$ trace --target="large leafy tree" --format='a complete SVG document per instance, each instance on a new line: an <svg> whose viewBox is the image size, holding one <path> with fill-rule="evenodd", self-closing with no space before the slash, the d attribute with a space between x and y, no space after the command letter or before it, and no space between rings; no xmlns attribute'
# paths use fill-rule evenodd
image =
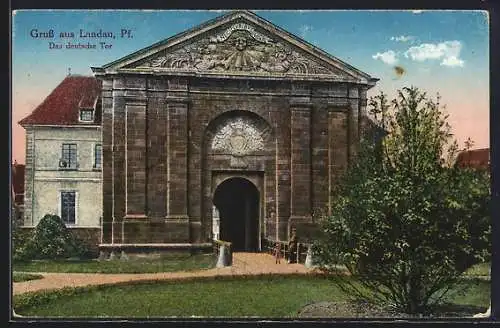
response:
<svg viewBox="0 0 500 328"><path fill-rule="evenodd" d="M323 219L323 236L316 246L319 261L324 270L334 270L340 265L347 268L356 279L339 277L336 281L352 295L365 300L382 301L400 311L411 314L422 313L432 310L432 306L443 300L447 293L458 281L463 272L472 265L487 258L491 244L490 239L489 205L490 197L488 172L459 168L454 162L458 149L438 97L431 99L416 87L400 89L396 98L390 102L384 92L369 100L369 111L375 123L388 133L382 140L377 141L365 134L356 162L350 167L339 185L331 213Z"/></svg>

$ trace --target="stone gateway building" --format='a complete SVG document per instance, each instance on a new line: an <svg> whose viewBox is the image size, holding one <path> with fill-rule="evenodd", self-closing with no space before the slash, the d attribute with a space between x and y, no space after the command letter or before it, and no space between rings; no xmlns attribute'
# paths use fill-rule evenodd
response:
<svg viewBox="0 0 500 328"><path fill-rule="evenodd" d="M287 240L290 229L314 225L314 214L328 209L336 179L355 154L365 113L367 90L375 85L377 80L248 11L234 11L101 67L91 68L102 84L103 221L101 249L196 249L211 247L211 241L215 238L232 242L234 250L258 251L265 240Z"/></svg>

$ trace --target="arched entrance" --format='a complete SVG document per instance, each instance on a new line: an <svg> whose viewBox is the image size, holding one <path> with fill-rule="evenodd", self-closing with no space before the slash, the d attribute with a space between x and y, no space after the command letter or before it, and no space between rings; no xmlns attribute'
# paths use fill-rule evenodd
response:
<svg viewBox="0 0 500 328"><path fill-rule="evenodd" d="M255 185L247 179L238 177L234 177L226 180L217 187L214 193L213 202L219 213L220 222L219 231L219 239L231 242L233 246L233 251L257 251L259 248L259 199L259 192Z"/></svg>

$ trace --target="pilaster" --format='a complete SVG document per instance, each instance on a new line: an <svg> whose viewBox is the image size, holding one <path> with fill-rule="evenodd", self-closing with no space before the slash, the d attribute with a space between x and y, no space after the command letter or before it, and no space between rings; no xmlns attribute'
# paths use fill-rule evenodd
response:
<svg viewBox="0 0 500 328"><path fill-rule="evenodd" d="M168 110L166 102L167 90L166 80L159 78L150 78L148 82L147 127L147 181L147 217L154 219L164 219L166 215L167 169L167 154L165 145L167 140L168 131Z"/></svg>
<svg viewBox="0 0 500 328"><path fill-rule="evenodd" d="M148 191L146 187L147 175L146 167L147 159L146 109L146 99L138 98L129 98L126 102L126 114L125 118L126 124L126 151L126 193L127 197L126 202L126 218L135 218L146 217L147 206L146 201Z"/></svg>
<svg viewBox="0 0 500 328"><path fill-rule="evenodd" d="M335 189L338 184L340 176L344 173L348 163L348 154L349 150L348 141L349 132L348 125L348 118L349 104L347 100L342 99L329 102L327 109L328 109L328 212L331 213L331 205L333 200Z"/></svg>
<svg viewBox="0 0 500 328"><path fill-rule="evenodd" d="M166 218L167 230L176 230L179 234L184 235L189 239L189 232L190 228L188 210L188 151L189 139L188 130L189 124L188 119L189 101L187 80L175 78L168 81L168 91L166 100L168 115L167 119L168 131L169 131L166 144L167 150L167 201Z"/></svg>
<svg viewBox="0 0 500 328"><path fill-rule="evenodd" d="M301 222L308 222L312 221L311 194L312 171L311 170L311 116L312 104L309 97L295 97L290 102L291 128L291 149L290 153L291 159L291 202L290 206L291 210L290 221L290 225L292 226Z"/></svg>
<svg viewBox="0 0 500 328"><path fill-rule="evenodd" d="M358 152L359 148L359 123L360 125L359 114L359 91L357 86L349 87L349 93L348 98L349 104L348 119L349 141L348 139L349 148L349 152L348 165L351 165L355 158Z"/></svg>
<svg viewBox="0 0 500 328"><path fill-rule="evenodd" d="M102 79L102 90L101 95L102 107L102 127L101 131L102 135L102 186L103 190L102 207L102 222L101 243L107 243L111 242L111 225L113 221L114 195L114 190L113 159L114 155L113 150L113 126L114 122L113 107L113 96L112 94L113 82L111 78Z"/></svg>
<svg viewBox="0 0 500 328"><path fill-rule="evenodd" d="M268 225L267 234L277 240L286 240L286 234L290 213L291 172L290 165L290 113L282 110L276 110L272 112L272 123L275 128L275 138L272 143L273 147L272 152L274 160L269 161L270 167L265 168L266 174L270 178L266 178L265 187L268 197L265 201L267 214ZM270 179L268 184L267 179Z"/></svg>

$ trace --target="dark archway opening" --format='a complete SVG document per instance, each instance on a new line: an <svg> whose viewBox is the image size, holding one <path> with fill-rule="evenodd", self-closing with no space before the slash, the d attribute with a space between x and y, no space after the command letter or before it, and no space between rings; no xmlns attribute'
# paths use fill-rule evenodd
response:
<svg viewBox="0 0 500 328"><path fill-rule="evenodd" d="M215 191L213 203L218 208L220 219L220 239L232 243L234 251L258 251L259 209L259 193L256 187L249 181L243 178L230 178L219 185Z"/></svg>

